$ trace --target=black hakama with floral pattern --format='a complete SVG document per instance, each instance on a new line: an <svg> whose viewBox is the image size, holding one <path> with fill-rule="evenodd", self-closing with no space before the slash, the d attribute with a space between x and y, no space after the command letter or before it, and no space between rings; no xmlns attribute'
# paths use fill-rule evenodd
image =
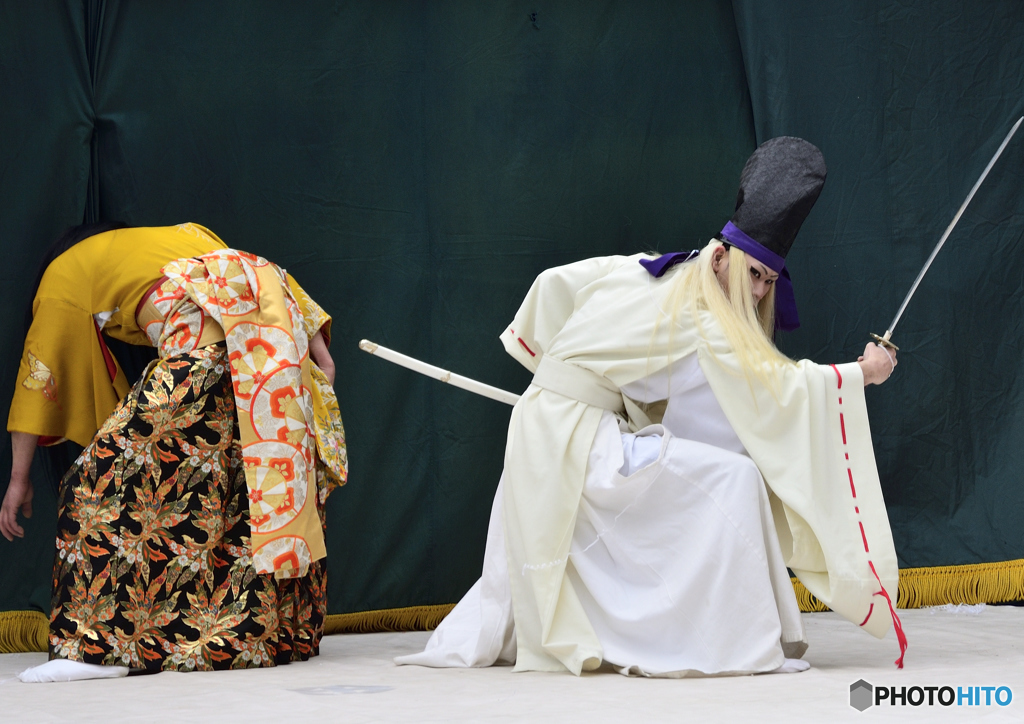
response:
<svg viewBox="0 0 1024 724"><path fill-rule="evenodd" d="M256 573L251 563L249 503L226 348L221 343L156 361L130 391L66 475L60 487L58 532L49 638L50 657L151 670L204 670L272 666L317 655L326 612L326 561L314 562L305 577L280 580ZM317 508L322 522L329 480L317 466Z"/></svg>

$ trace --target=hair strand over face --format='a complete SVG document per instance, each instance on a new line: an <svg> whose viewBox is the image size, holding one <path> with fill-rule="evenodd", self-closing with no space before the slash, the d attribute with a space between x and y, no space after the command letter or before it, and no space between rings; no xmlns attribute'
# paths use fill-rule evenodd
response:
<svg viewBox="0 0 1024 724"><path fill-rule="evenodd" d="M671 296L672 322L676 322L679 314L688 310L701 333L705 332L700 316L702 311L710 312L720 325L749 382L756 380L774 392L778 385L778 369L793 362L780 352L773 343L774 327L775 289L774 283L758 303L754 302L746 255L736 247L729 247L729 273L728 294L723 288L712 266L715 251L724 246L722 241L714 239L703 248L695 261L684 265L673 282L676 286Z"/></svg>

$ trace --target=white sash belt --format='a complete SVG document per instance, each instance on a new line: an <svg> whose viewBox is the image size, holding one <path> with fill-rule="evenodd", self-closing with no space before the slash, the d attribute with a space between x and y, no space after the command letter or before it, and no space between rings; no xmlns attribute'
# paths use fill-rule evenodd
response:
<svg viewBox="0 0 1024 724"><path fill-rule="evenodd" d="M595 407L621 413L625 410L621 392L618 387L605 378L589 370L557 359L549 355L544 355L532 380L532 384L542 388Z"/></svg>

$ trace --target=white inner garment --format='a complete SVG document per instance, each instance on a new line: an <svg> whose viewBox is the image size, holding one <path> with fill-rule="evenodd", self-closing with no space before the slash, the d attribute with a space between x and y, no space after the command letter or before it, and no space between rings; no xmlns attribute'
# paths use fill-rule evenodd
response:
<svg viewBox="0 0 1024 724"><path fill-rule="evenodd" d="M806 647L799 611L777 538L765 484L716 401L694 354L668 369L622 388L624 394L641 403L669 399L662 422L636 433L622 432L613 413L604 413L591 453L566 572L604 649L604 661L626 675L679 676L766 672L782 666L785 655L800 656ZM435 632L423 653L397 658L396 662L432 666L484 666L515 661L515 635L501 516L502 489L500 485L492 508L482 577Z"/></svg>

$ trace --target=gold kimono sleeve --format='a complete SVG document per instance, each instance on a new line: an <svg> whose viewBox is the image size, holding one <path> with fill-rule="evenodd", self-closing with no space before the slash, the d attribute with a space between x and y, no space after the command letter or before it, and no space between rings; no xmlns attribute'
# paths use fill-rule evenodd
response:
<svg viewBox="0 0 1024 724"><path fill-rule="evenodd" d="M42 298L37 301L32 324L26 339L8 419L8 431L25 432L47 438L66 438L86 447L130 387L115 359L101 345L98 327L91 313L64 300Z"/></svg>

